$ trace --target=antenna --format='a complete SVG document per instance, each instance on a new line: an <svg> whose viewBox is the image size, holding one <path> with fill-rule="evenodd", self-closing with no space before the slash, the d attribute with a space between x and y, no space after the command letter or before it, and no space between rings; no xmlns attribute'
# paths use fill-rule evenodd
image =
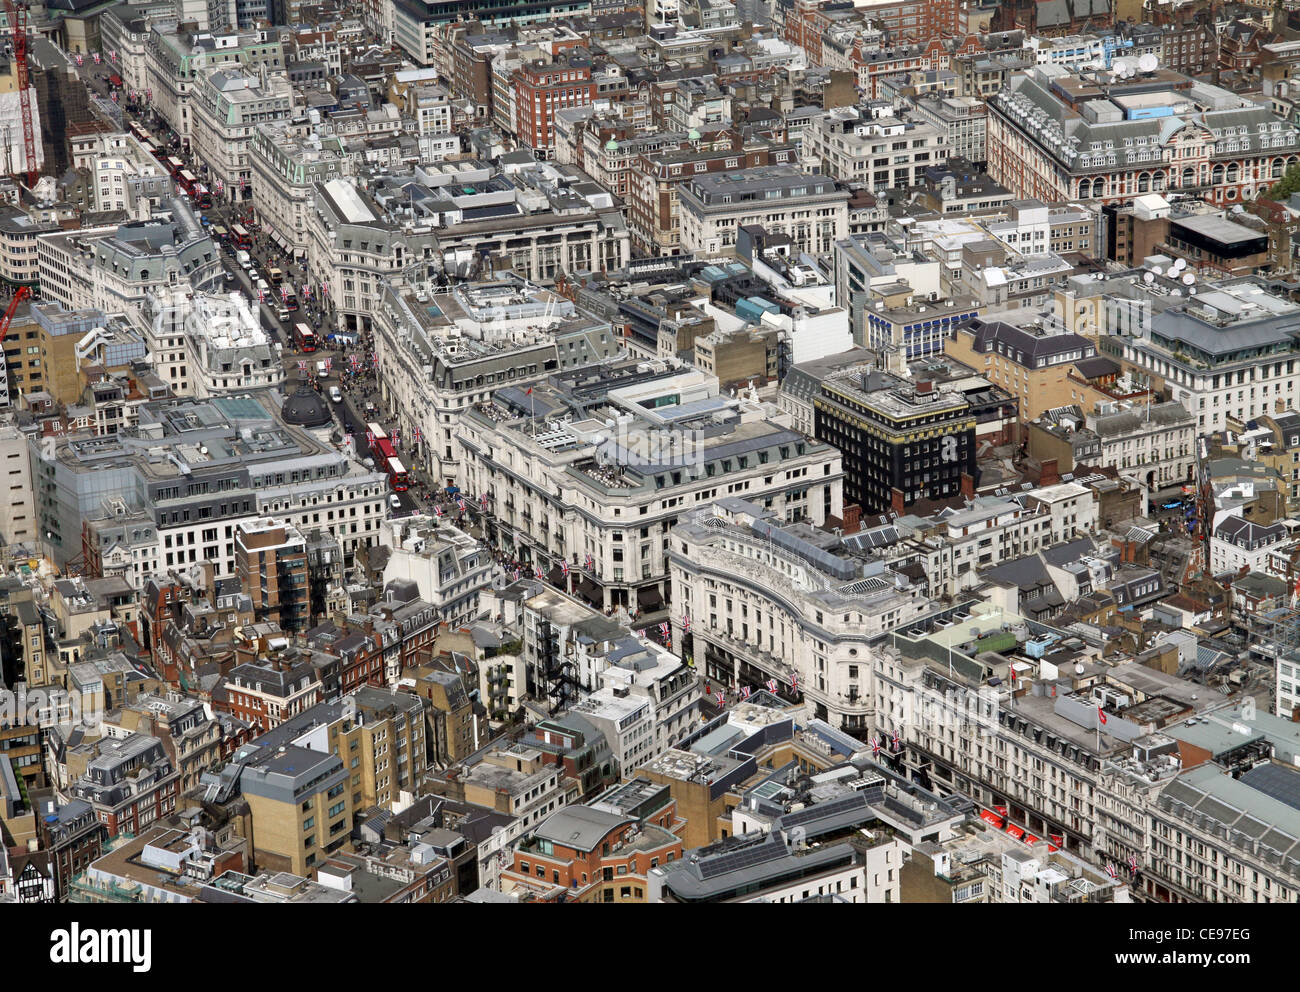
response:
<svg viewBox="0 0 1300 992"><path fill-rule="evenodd" d="M1140 57L1138 65L1140 71L1144 73L1152 73L1156 71L1159 63L1157 57L1152 53L1146 53Z"/></svg>

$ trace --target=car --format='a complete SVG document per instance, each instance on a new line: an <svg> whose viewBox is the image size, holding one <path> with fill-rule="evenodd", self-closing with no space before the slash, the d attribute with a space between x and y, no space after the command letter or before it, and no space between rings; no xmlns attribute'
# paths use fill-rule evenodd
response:
<svg viewBox="0 0 1300 992"><path fill-rule="evenodd" d="M395 494L390 494L389 499L390 507L395 510L400 509L402 505L399 497Z"/></svg>
<svg viewBox="0 0 1300 992"><path fill-rule="evenodd" d="M225 271L225 282L229 284L229 283L233 283L236 281L236 277L234 273L230 271Z"/></svg>
<svg viewBox="0 0 1300 992"><path fill-rule="evenodd" d="M338 386L331 386L329 392L330 400L335 403L341 403L343 398L341 390Z"/></svg>
<svg viewBox="0 0 1300 992"><path fill-rule="evenodd" d="M283 323L289 321L290 317L290 313L284 306L279 306L276 311L277 319Z"/></svg>

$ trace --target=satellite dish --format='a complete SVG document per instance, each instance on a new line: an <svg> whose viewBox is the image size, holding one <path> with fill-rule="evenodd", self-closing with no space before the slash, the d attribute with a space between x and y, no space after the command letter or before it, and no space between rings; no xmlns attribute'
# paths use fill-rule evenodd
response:
<svg viewBox="0 0 1300 992"><path fill-rule="evenodd" d="M1151 272L1146 272L1143 277L1145 283L1149 284L1153 283L1155 279L1155 275Z"/></svg>
<svg viewBox="0 0 1300 992"><path fill-rule="evenodd" d="M1195 282L1195 275L1189 272L1184 274L1182 278L1183 283L1189 286Z"/></svg>
<svg viewBox="0 0 1300 992"><path fill-rule="evenodd" d="M1182 290L1177 288L1171 291L1173 296L1182 296Z"/></svg>
<svg viewBox="0 0 1300 992"><path fill-rule="evenodd" d="M1179 258L1174 261L1171 271L1176 272L1180 271L1186 267L1186 260L1183 258Z"/></svg>
<svg viewBox="0 0 1300 992"><path fill-rule="evenodd" d="M1075 668L1075 673L1078 675L1083 675L1085 672L1085 666L1081 663L1076 663Z"/></svg>
<svg viewBox="0 0 1300 992"><path fill-rule="evenodd" d="M1151 271L1154 275L1158 276L1163 274L1163 268L1160 266L1154 266Z"/></svg>
<svg viewBox="0 0 1300 992"><path fill-rule="evenodd" d="M1158 58L1152 53L1146 53L1141 56L1139 60L1139 68L1141 72L1146 73L1154 72L1158 67Z"/></svg>

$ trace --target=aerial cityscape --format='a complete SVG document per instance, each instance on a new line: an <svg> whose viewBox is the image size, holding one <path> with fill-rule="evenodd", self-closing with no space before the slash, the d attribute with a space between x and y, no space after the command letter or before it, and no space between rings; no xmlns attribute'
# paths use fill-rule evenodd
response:
<svg viewBox="0 0 1300 992"><path fill-rule="evenodd" d="M475 903L1189 904L1300 902L1300 3L1198 0L430 0L0 0L0 456L11 493L0 509L0 905ZM65 922L51 937L51 962L151 965L149 947ZM1176 931L1153 909L1125 940L1245 942L1238 931Z"/></svg>

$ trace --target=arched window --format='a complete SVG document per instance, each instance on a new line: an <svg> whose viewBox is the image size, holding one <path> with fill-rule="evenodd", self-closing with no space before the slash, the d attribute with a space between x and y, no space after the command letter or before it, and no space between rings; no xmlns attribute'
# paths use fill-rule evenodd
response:
<svg viewBox="0 0 1300 992"><path fill-rule="evenodd" d="M1196 172L1193 167L1189 166L1182 169L1181 185L1185 187L1190 187L1196 185Z"/></svg>
<svg viewBox="0 0 1300 992"><path fill-rule="evenodd" d="M1283 175L1284 169L1284 164L1282 159L1279 157L1273 159L1271 164L1270 171L1271 178L1277 179Z"/></svg>
<svg viewBox="0 0 1300 992"><path fill-rule="evenodd" d="M1231 183L1235 183L1239 181L1239 168L1238 164L1234 162L1227 166L1226 175L1226 182Z"/></svg>
<svg viewBox="0 0 1300 992"><path fill-rule="evenodd" d="M1216 186L1221 185L1224 181L1224 167L1220 164L1218 164L1213 167L1211 175L1211 183Z"/></svg>
<svg viewBox="0 0 1300 992"><path fill-rule="evenodd" d="M1146 193L1150 191L1150 173L1143 172L1138 175L1137 182L1137 193Z"/></svg>

